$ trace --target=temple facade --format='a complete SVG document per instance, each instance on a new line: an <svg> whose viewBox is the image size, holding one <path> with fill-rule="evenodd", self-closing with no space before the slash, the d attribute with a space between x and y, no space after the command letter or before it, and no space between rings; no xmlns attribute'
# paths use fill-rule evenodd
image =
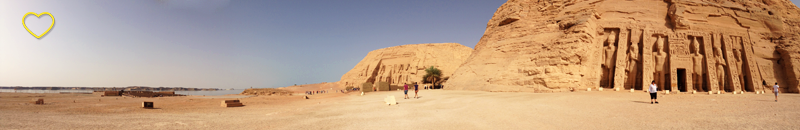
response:
<svg viewBox="0 0 800 130"><path fill-rule="evenodd" d="M762 39L745 29L718 27L714 29L713 25L683 29L662 29L630 23L625 24L609 22L601 24L600 40L603 46L602 63L603 74L600 81L601 87L619 89L632 89L643 90L654 80L661 90L669 90L673 92L706 92L721 93L732 92L739 93L772 91L771 87L776 83L783 86L790 86L797 85L794 74L787 70L797 69L792 64L793 62L781 61L785 58L792 59L787 55L781 55L778 50L770 50L773 52L760 52L767 54L776 54L775 59L764 58L755 56L758 52L754 52L754 45L759 43L750 39ZM796 88L787 87L786 92L797 92Z"/></svg>

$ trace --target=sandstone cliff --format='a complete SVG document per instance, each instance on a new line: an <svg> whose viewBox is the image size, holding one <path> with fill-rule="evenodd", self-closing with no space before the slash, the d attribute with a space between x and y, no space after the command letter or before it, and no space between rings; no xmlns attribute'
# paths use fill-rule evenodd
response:
<svg viewBox="0 0 800 130"><path fill-rule="evenodd" d="M406 83L420 82L425 74L424 69L428 67L433 66L441 70L444 77L449 77L456 69L471 53L472 49L457 43L433 43L431 44L420 44L404 45L379 49L369 52L364 59L357 64L354 68L342 76L341 80L337 83L344 85L340 87L354 86L357 87L363 83L368 82L375 84L379 82L387 82L393 85L398 85Z"/></svg>
<svg viewBox="0 0 800 130"><path fill-rule="evenodd" d="M455 72L445 85L445 89L462 90L547 92L566 91L573 88L582 90L599 87L625 89L640 89L654 80L664 89L676 91L747 92L772 91L762 82L772 85L776 82L782 86L784 92L798 92L800 73L800 35L800 9L788 0L574 0L509 0L499 8L487 24L487 29L471 55Z"/></svg>

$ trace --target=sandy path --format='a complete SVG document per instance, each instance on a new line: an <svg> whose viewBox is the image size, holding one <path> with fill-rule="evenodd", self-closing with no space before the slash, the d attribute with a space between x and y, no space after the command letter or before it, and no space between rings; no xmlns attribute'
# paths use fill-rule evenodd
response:
<svg viewBox="0 0 800 130"><path fill-rule="evenodd" d="M714 129L796 129L800 119L800 94L781 94L781 102L775 103L771 94L718 95L696 94L687 94L659 96L661 104L655 105L649 104L647 93L611 92L538 93L500 93L465 91L422 90L420 99L402 99L402 92L398 91L368 93L364 96L348 95L337 93L314 95L308 100L304 100L299 96L269 96L241 98L246 107L230 108L219 107L220 98L196 97L132 98L97 97L93 95L65 94L32 94L0 93L0 129L532 129ZM25 103L34 97L25 96L43 96L48 105L29 105ZM393 106L384 105L382 99L387 95L394 95L400 104ZM140 109L138 104L145 100L154 101L158 109Z"/></svg>

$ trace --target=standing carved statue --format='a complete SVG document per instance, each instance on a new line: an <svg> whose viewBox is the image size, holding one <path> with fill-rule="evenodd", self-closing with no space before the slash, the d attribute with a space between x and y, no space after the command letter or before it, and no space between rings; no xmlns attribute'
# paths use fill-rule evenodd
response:
<svg viewBox="0 0 800 130"><path fill-rule="evenodd" d="M665 66L667 53L663 51L665 51L664 43L664 39L660 36L658 36L657 41L657 50L656 55L654 55L656 63L654 69L655 67L655 73L654 78L658 86L665 86L664 83L664 75L665 73L663 71ZM663 90L664 87L659 87L660 90Z"/></svg>
<svg viewBox="0 0 800 130"><path fill-rule="evenodd" d="M719 83L720 91L724 91L725 82L725 74L724 67L727 65L725 59L723 58L722 51L720 48L721 47L714 47L714 51L717 64L717 80Z"/></svg>
<svg viewBox="0 0 800 130"><path fill-rule="evenodd" d="M632 43L629 49L628 54L629 59L628 66L626 69L626 73L628 77L628 81L632 86L629 88L634 88L637 75L637 67L639 59L638 55L639 55L638 43Z"/></svg>
<svg viewBox="0 0 800 130"><path fill-rule="evenodd" d="M743 80L744 78L744 70L742 53L742 49L738 47L744 47L740 44L742 43L741 38L742 37L736 37L733 43L738 45L737 46L737 48L734 48L733 53L734 53L734 57L736 60L736 70L734 70L738 72L738 75L737 75L740 80ZM745 86L744 82L739 82L741 86Z"/></svg>
<svg viewBox="0 0 800 130"><path fill-rule="evenodd" d="M616 41L616 32L612 31L608 34L607 45L604 52L604 65L603 63L604 76L606 83L607 87L612 87L613 75L613 70L615 66L614 64L615 64L614 56L616 49L615 45L614 45Z"/></svg>
<svg viewBox="0 0 800 130"><path fill-rule="evenodd" d="M702 86L703 84L702 76L703 72L703 62L703 55L700 54L700 44L695 37L692 42L693 46L694 55L692 56L694 65L693 64L694 69L693 76L693 83L695 83L694 88L698 91L703 92L705 91Z"/></svg>

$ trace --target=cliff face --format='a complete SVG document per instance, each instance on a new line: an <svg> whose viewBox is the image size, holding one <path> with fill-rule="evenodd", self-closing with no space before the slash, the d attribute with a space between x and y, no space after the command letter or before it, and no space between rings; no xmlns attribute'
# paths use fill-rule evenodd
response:
<svg viewBox="0 0 800 130"><path fill-rule="evenodd" d="M369 82L375 84L379 82L387 82L393 85L399 85L405 83L421 82L422 76L426 74L424 69L433 66L441 70L444 77L449 77L456 69L469 55L472 51L472 49L457 43L435 43L431 44L420 44L404 45L380 49L369 52L365 58L361 61L351 70L342 76L341 80L337 83L344 85L343 87L352 86L359 87L362 83Z"/></svg>
<svg viewBox="0 0 800 130"><path fill-rule="evenodd" d="M798 46L800 27L800 9L788 0L739 0L735 1L721 0L510 0L499 8L487 24L487 29L471 55L455 72L445 85L445 89L460 90L552 92L601 87L624 89L639 89L653 81L666 90L689 92L694 91L735 92L772 91L762 83L767 82L771 87L776 82L784 88L783 92L798 92L800 73L800 50Z"/></svg>

